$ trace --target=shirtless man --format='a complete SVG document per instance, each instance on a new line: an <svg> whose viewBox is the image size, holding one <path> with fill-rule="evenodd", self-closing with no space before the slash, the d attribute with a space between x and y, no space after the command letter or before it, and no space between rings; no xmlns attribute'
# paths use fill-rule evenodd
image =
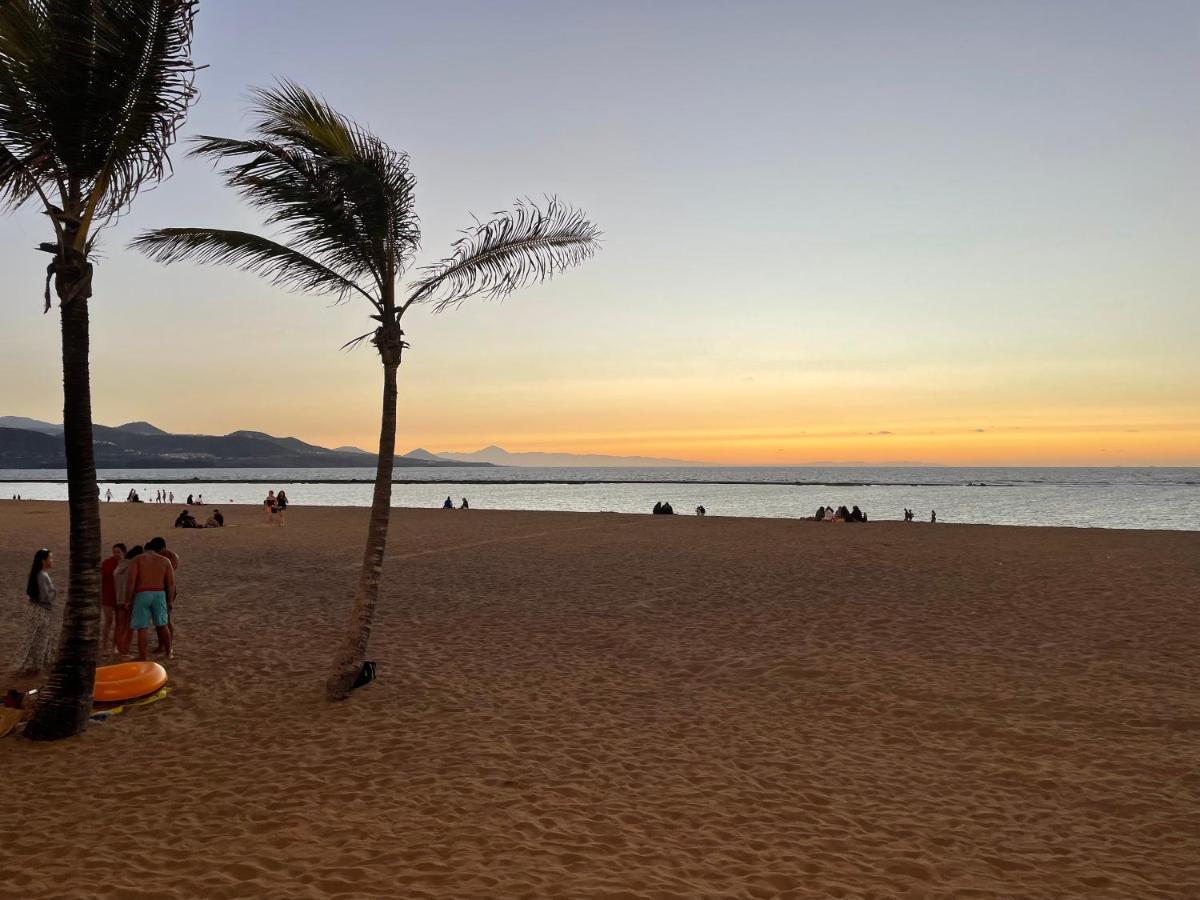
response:
<svg viewBox="0 0 1200 900"><path fill-rule="evenodd" d="M155 537L146 543L145 547L165 558L170 562L173 573L178 570L180 563L179 556L167 547L165 539L161 537ZM167 596L168 626L172 640L172 651L174 647L176 634L174 605L177 598L177 582L176 580ZM160 640L157 652L163 652L163 646Z"/></svg>
<svg viewBox="0 0 1200 900"><path fill-rule="evenodd" d="M170 561L147 546L145 552L135 560L127 575L127 599L132 601L131 629L137 632L139 660L147 661L148 641L147 631L153 623L158 636L160 648L164 649L169 659L173 658L171 643L167 598L174 595L174 571Z"/></svg>

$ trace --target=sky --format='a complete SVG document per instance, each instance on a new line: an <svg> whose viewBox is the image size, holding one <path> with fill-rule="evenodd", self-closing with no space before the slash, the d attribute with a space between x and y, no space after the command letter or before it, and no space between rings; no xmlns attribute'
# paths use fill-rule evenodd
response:
<svg viewBox="0 0 1200 900"><path fill-rule="evenodd" d="M460 229L521 197L551 194L584 209L605 233L601 254L577 269L497 303L477 300L439 316L420 309L405 319L410 347L400 371L398 449L471 450L493 442L508 449L651 455L750 465L917 462L957 465L1200 465L1200 6L1193 2L671 2L462 2L203 0L194 45L200 94L183 134L244 134L248 89L284 76L304 84L411 156L424 239L418 265L442 258ZM141 228L198 225L261 230L261 219L224 188L214 171L175 147L174 177L139 197L132 211L103 233L91 304L94 419L106 425L144 419L170 431L212 433L252 428L326 445L376 446L382 370L370 349L339 353L340 344L370 328L367 306L284 292L247 273L184 263L163 268L125 247ZM62 420L57 316L41 314L47 220L29 206L0 218L0 413Z"/></svg>

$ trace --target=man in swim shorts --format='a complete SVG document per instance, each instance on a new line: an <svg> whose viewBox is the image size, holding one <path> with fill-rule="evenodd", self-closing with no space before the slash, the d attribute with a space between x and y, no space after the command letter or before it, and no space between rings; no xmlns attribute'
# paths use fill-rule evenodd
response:
<svg viewBox="0 0 1200 900"><path fill-rule="evenodd" d="M135 560L127 575L127 598L132 601L131 629L137 632L139 660L147 661L148 641L148 630L153 624L158 636L160 650L173 658L169 625L168 600L174 593L174 570L169 560L147 546L145 552Z"/></svg>

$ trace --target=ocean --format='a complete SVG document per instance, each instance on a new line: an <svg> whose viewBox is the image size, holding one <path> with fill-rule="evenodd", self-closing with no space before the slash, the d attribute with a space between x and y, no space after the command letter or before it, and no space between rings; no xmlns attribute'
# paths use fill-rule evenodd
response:
<svg viewBox="0 0 1200 900"><path fill-rule="evenodd" d="M709 515L784 518L810 517L818 505L858 505L873 520L900 520L906 507L915 510L917 521L927 521L934 509L940 522L1048 526L1200 530L1200 468L890 468L880 467L494 468L397 468L392 505L399 507L438 507L450 495L456 506L464 496L475 509L597 511L648 513L657 501L669 501L678 514L691 514L702 504ZM225 503L260 503L269 488L285 489L297 513L306 505L366 506L370 503L373 469L213 469L100 470L101 493L111 490L116 503L135 487L146 501L160 488L175 493L175 506L182 506L189 492L208 506ZM65 500L65 470L0 470L0 497Z"/></svg>

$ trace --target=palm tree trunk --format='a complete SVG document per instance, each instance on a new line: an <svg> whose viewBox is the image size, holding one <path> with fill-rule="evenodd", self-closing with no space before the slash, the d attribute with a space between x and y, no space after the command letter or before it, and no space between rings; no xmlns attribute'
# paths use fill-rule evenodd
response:
<svg viewBox="0 0 1200 900"><path fill-rule="evenodd" d="M84 297L77 296L61 305L64 400L64 438L68 480L69 542L69 576L64 617L57 655L48 684L42 692L33 718L26 729L25 736L38 740L54 740L82 732L91 713L99 637L100 607L100 512L94 456L89 371L89 305Z"/></svg>
<svg viewBox="0 0 1200 900"><path fill-rule="evenodd" d="M375 483L366 545L353 610L347 631L335 658L333 672L326 684L327 700L340 700L348 697L365 659L378 596L389 526L396 427L397 387L397 364L385 362L381 423Z"/></svg>

